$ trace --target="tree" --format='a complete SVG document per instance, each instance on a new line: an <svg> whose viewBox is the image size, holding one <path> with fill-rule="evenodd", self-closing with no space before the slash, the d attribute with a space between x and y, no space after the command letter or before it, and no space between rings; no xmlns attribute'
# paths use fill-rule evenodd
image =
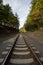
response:
<svg viewBox="0 0 43 65"><path fill-rule="evenodd" d="M43 0L32 0L32 4L30 13L27 18L25 26L26 30L27 28L29 29L33 28L31 29L34 30L41 28L39 27L43 27Z"/></svg>
<svg viewBox="0 0 43 65"><path fill-rule="evenodd" d="M4 6L6 5L2 5L0 8L0 21L2 25L2 23L6 24L10 21L8 21L9 14L11 10L9 6L9 5Z"/></svg>
<svg viewBox="0 0 43 65"><path fill-rule="evenodd" d="M0 0L0 4L2 4L2 2L4 1Z"/></svg>
<svg viewBox="0 0 43 65"><path fill-rule="evenodd" d="M3 25L11 27L18 29L19 29L19 21L17 13L15 16L13 13L10 6L8 5L10 4L5 5L1 4L0 7L0 25ZM2 0L0 0L0 3L2 3Z"/></svg>

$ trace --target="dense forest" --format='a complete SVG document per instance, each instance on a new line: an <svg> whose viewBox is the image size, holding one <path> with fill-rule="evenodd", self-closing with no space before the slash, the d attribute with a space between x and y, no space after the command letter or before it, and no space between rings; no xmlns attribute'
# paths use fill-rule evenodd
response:
<svg viewBox="0 0 43 65"><path fill-rule="evenodd" d="M32 0L31 3L31 8L30 12L27 17L26 21L24 25L24 28L20 28L24 30L25 27L26 31L32 31L39 30L37 29L43 28L43 0ZM0 27L3 26L7 27L9 30L9 26L11 28L15 28L19 30L19 21L17 13L14 15L12 12L12 10L10 6L8 5L10 4L3 5L3 0L0 0Z"/></svg>
<svg viewBox="0 0 43 65"><path fill-rule="evenodd" d="M19 21L17 13L14 15L12 12L12 10L10 6L8 5L10 4L3 5L3 0L0 0L0 26L3 26L13 28L19 29Z"/></svg>
<svg viewBox="0 0 43 65"><path fill-rule="evenodd" d="M26 22L24 25L26 30L29 31L34 31L39 29L43 27L43 0L32 0L31 4L32 4L30 13L28 14Z"/></svg>

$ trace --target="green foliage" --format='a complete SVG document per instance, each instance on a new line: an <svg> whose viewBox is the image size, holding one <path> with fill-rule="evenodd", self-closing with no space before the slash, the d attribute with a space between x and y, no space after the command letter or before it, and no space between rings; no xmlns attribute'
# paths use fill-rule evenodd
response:
<svg viewBox="0 0 43 65"><path fill-rule="evenodd" d="M0 4L2 4L2 0L0 0Z"/></svg>
<svg viewBox="0 0 43 65"><path fill-rule="evenodd" d="M0 23L3 24L1 23L7 24L8 22L8 20L10 9L9 5L3 6L3 4L0 8Z"/></svg>
<svg viewBox="0 0 43 65"><path fill-rule="evenodd" d="M24 25L26 30L28 31L29 29L31 31L39 29L41 27L43 27L43 0L32 0L32 5L30 13L27 18L25 25Z"/></svg>
<svg viewBox="0 0 43 65"><path fill-rule="evenodd" d="M19 29L19 24L18 15L17 14L15 15L13 14L10 6L8 5L10 4L4 5L2 4L2 0L0 0L0 5L1 3L0 8L0 25L6 25L10 27L12 27L18 29Z"/></svg>
<svg viewBox="0 0 43 65"><path fill-rule="evenodd" d="M20 32L26 32L25 28L23 26L21 29L20 27Z"/></svg>

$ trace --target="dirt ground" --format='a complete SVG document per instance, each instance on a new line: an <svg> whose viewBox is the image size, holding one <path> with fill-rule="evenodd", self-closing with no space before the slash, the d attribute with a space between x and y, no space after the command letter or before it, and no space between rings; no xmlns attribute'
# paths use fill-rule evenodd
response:
<svg viewBox="0 0 43 65"><path fill-rule="evenodd" d="M41 30L40 30L33 32L27 32L29 36L37 40L41 43L43 43L43 29ZM9 35L6 34L2 35L4 34L0 34L0 38L8 37ZM11 34L10 33L10 35L11 35Z"/></svg>
<svg viewBox="0 0 43 65"><path fill-rule="evenodd" d="M39 30L39 31L32 32L28 32L28 35L33 38L37 40L41 43L43 43L43 30Z"/></svg>

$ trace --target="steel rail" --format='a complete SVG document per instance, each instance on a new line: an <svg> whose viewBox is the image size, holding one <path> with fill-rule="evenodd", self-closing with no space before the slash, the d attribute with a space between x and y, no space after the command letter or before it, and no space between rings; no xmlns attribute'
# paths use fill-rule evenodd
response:
<svg viewBox="0 0 43 65"><path fill-rule="evenodd" d="M16 38L12 47L7 55L3 61L1 65L6 65L9 58L15 45L17 40L19 36L19 33Z"/></svg>
<svg viewBox="0 0 43 65"><path fill-rule="evenodd" d="M35 58L39 65L43 65L42 64L40 60L37 55L36 55L32 49L28 44L24 36L23 37L23 38L28 48L30 48L30 50Z"/></svg>

